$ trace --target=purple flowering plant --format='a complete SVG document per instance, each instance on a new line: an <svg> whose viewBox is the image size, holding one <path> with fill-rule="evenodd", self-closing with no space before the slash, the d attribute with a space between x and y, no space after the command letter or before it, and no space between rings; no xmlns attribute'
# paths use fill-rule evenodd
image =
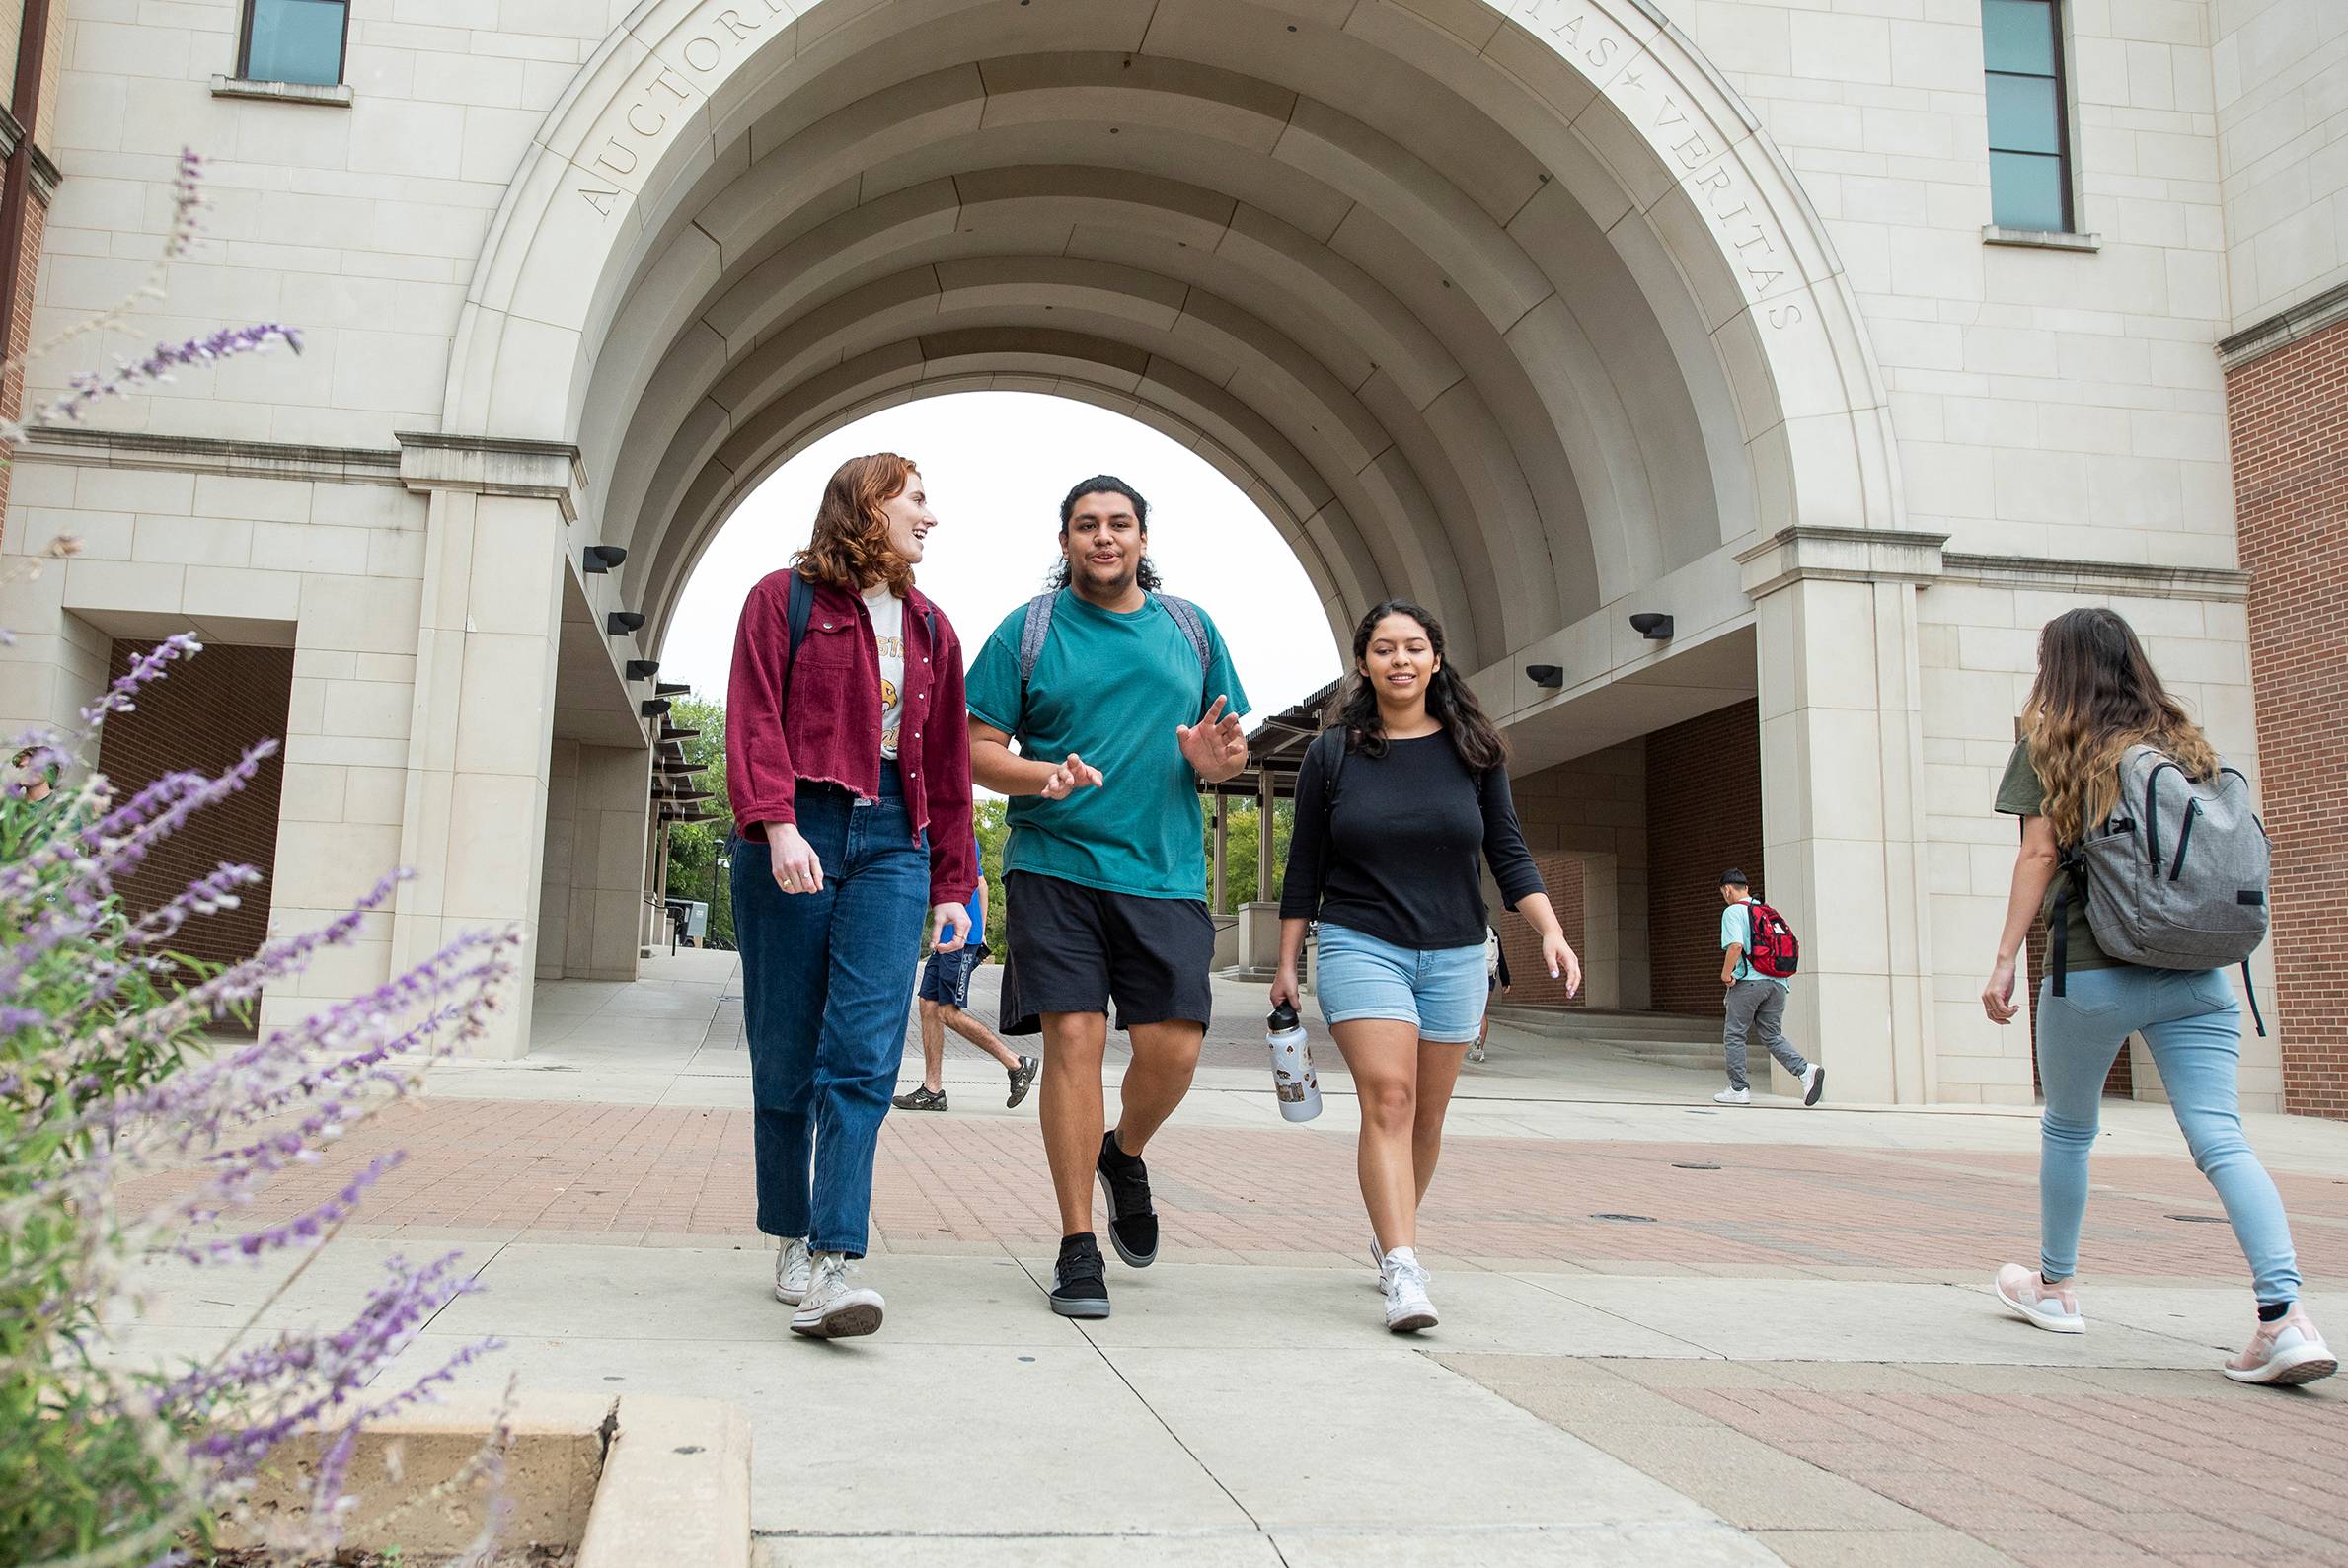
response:
<svg viewBox="0 0 2348 1568"><path fill-rule="evenodd" d="M344 1487L363 1425L431 1395L494 1343L466 1344L418 1380L387 1387L384 1370L470 1281L454 1255L417 1263L394 1257L343 1327L254 1335L254 1327L401 1157L383 1155L306 1212L266 1225L238 1218L275 1176L314 1163L349 1129L418 1088L429 1063L482 1033L514 972L516 933L469 933L379 988L249 1040L211 1034L225 1019L248 1019L265 988L290 982L324 949L349 943L387 908L400 880L390 876L322 929L269 935L253 955L225 966L191 967L169 948L187 922L231 907L263 877L252 866L222 862L156 909L131 910L119 882L199 812L246 787L274 748L261 745L221 776L172 771L125 798L94 770L69 789L51 784L94 756L104 725L201 644L180 635L143 653L82 716L78 733L28 732L0 755L21 760L0 791L0 1562L57 1568L152 1568L194 1561L224 1519L242 1524L287 1561L332 1553L353 1500ZM119 1355L118 1327L136 1315L141 1275L158 1267L248 1267L284 1254L300 1259L264 1307L209 1359L163 1371ZM172 368L297 337L267 324L158 349L106 375L76 378L50 412L73 419L92 402L166 377ZM305 1429L328 1435L300 1517L260 1519L243 1501L280 1442ZM183 157L165 261L186 252L195 230L197 159ZM124 1185L143 1176L172 1194L156 1202L126 1202ZM495 1482L496 1438L468 1472ZM498 1510L468 1558L486 1562ZM159 275L98 326L159 291ZM0 446L23 433L0 424Z"/></svg>

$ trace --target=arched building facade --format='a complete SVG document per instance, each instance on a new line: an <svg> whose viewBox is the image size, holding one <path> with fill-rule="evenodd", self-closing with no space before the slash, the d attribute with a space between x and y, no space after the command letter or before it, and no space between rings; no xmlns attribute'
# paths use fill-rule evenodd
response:
<svg viewBox="0 0 2348 1568"><path fill-rule="evenodd" d="M1805 934L1793 1022L1855 1101L2027 1100L2029 1037L1986 1024L1974 1000L2001 913L2011 827L1987 810L2045 616L2088 598L2130 613L2233 758L2257 761L2217 339L2230 330L2216 133L2183 84L2214 79L2207 29L2138 40L2100 7L2064 6L2080 233L2023 235L1993 225L1979 0L1838 11L1625 0L649 0L635 4L446 3L349 17L337 85L245 81L237 7L178 7L171 22L80 20L65 79L40 310L67 326L122 278L181 144L221 151L209 249L137 323L151 336L218 319L284 318L312 335L300 361L235 362L25 445L7 528L13 554L74 531L83 554L6 594L0 718L60 719L100 682L114 641L178 628L292 651L272 901L280 922L339 908L385 865L416 869L395 909L308 988L346 992L479 923L519 922L540 976L632 977L644 934L653 659L696 560L745 493L807 443L878 408L976 387L1032 390L1116 409L1194 447L1260 505L1298 556L1333 628L1393 593L1437 607L1486 702L1509 722L1535 846L1578 862L1597 1001L1634 1008L1658 1002L1656 846L1709 845L1726 814L1757 836L1769 895ZM2106 36L2162 60L2169 101L2088 69ZM2275 1103L2290 1020L2244 1081ZM526 1002L490 1048L518 1055L529 1036Z"/></svg>

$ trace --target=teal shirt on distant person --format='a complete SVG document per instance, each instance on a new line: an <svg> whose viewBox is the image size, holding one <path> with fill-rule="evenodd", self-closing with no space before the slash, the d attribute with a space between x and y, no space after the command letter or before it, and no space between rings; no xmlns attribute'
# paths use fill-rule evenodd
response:
<svg viewBox="0 0 2348 1568"><path fill-rule="evenodd" d="M1720 926L1720 947L1724 952L1730 945L1738 945L1742 950L1732 977L1738 982L1751 979L1766 979L1789 991L1789 982L1781 977L1762 975L1752 968L1746 957L1752 948L1749 903L1740 902L1724 906Z"/></svg>
<svg viewBox="0 0 2348 1568"><path fill-rule="evenodd" d="M1218 631L1207 621L1211 671L1204 680L1195 648L1167 610L1154 599L1132 613L1109 612L1063 588L1022 710L1019 655L1025 606L1010 614L986 640L968 674L967 703L971 716L1017 737L1024 757L1057 763L1073 752L1103 775L1103 784L1053 802L1031 794L1010 800L1006 871L1024 871L1117 893L1156 898L1204 899L1207 872L1198 778L1179 751L1175 727L1198 722L1213 696L1224 697L1230 713L1244 713L1250 706Z"/></svg>

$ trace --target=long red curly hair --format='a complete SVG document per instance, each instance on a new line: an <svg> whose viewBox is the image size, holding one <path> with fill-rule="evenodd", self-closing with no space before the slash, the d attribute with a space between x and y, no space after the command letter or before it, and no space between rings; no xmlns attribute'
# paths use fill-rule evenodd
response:
<svg viewBox="0 0 2348 1568"><path fill-rule="evenodd" d="M792 566L810 579L860 594L880 582L901 598L913 579L913 563L889 548L883 503L902 493L918 469L914 461L899 454L884 452L852 458L841 465L827 483L807 547L793 558Z"/></svg>

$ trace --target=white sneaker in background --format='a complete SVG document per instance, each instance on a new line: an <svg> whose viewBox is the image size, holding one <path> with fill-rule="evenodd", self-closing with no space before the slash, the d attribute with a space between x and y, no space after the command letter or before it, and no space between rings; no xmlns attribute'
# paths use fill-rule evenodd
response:
<svg viewBox="0 0 2348 1568"><path fill-rule="evenodd" d="M1715 1093L1712 1097L1716 1104L1742 1106L1750 1104L1750 1093L1749 1089L1727 1088Z"/></svg>
<svg viewBox="0 0 2348 1568"><path fill-rule="evenodd" d="M1430 1276L1416 1258L1414 1248L1395 1248L1384 1259L1384 1272L1387 1327L1394 1333L1414 1333L1436 1325L1439 1318L1428 1294Z"/></svg>
<svg viewBox="0 0 2348 1568"><path fill-rule="evenodd" d="M789 1237L782 1240L777 1253L774 1291L778 1301L795 1307L803 1301L811 1280L811 1256L806 1239L802 1237Z"/></svg>
<svg viewBox="0 0 2348 1568"><path fill-rule="evenodd" d="M1801 1080L1802 1091L1802 1102L1806 1108L1817 1104L1823 1092L1825 1071L1822 1065L1813 1063L1806 1068Z"/></svg>
<svg viewBox="0 0 2348 1568"><path fill-rule="evenodd" d="M2074 1281L2067 1280L2058 1285L2047 1285L2038 1269L2016 1264L2003 1265L1994 1283L1994 1292L2008 1309L2035 1326L2051 1332L2078 1334L2085 1330Z"/></svg>
<svg viewBox="0 0 2348 1568"><path fill-rule="evenodd" d="M848 1259L840 1252L821 1252L813 1255L811 1284L801 1305L794 1315L790 1326L795 1333L823 1338L854 1337L873 1333L881 1324L884 1307L883 1299L874 1289L850 1285Z"/></svg>
<svg viewBox="0 0 2348 1568"><path fill-rule="evenodd" d="M2295 1304L2285 1317L2272 1323L2258 1322L2249 1345L2223 1368L2228 1377L2237 1381L2262 1384L2299 1385L2334 1375L2339 1361L2325 1344L2301 1304Z"/></svg>

